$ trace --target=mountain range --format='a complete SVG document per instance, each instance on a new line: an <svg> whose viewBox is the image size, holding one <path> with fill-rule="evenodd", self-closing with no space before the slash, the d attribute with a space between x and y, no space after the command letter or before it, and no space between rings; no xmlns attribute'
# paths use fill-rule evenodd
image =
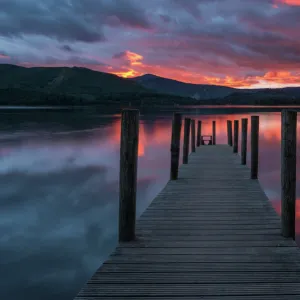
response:
<svg viewBox="0 0 300 300"><path fill-rule="evenodd" d="M198 100L201 99L209 99L223 97L227 96L236 91L236 89L224 86L213 85L184 83L179 81L161 77L150 74L145 74L145 75L133 78L132 80L140 84L146 88L162 93L179 95L180 96L193 98Z"/></svg>
<svg viewBox="0 0 300 300"><path fill-rule="evenodd" d="M129 103L134 105L169 104L273 104L300 104L300 87L273 89L237 89L224 86L186 83L149 74L129 79L122 78L112 74L95 71L89 69L76 67L41 67L27 68L14 65L0 64L0 104L4 105L35 104L57 104L61 105L78 104L82 105L86 104Z"/></svg>

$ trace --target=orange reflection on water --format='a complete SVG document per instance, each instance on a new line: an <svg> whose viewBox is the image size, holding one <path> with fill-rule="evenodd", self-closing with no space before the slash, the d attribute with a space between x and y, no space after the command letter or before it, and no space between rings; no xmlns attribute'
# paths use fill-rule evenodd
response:
<svg viewBox="0 0 300 300"><path fill-rule="evenodd" d="M239 120L239 134L241 131L241 118L248 118L248 132L250 132L251 124L251 115L247 114L240 114L238 115L228 115L206 116L200 117L196 115L196 120L202 120L202 134L207 135L212 135L212 121L216 121L216 135L219 136L223 135L227 135L227 120L232 120L232 128L234 125L234 120ZM270 119L270 115L261 115L259 119L259 134L261 139L268 140L272 140L281 141L281 122L280 115L274 115ZM300 128L298 128L298 132L300 133Z"/></svg>
<svg viewBox="0 0 300 300"><path fill-rule="evenodd" d="M156 121L154 121L153 127L150 133L146 129L147 125L140 121L139 128L139 137L138 152L138 156L141 157L145 155L146 149L148 146L162 144L166 144L166 145L170 143L171 124L166 123L166 124ZM109 139L106 141L111 145L118 147L120 142L121 126L121 119L116 119L112 124L109 133Z"/></svg>
<svg viewBox="0 0 300 300"><path fill-rule="evenodd" d="M240 142L241 128L241 118L248 118L248 141L250 141L251 121L251 115L259 115L259 132L260 140L264 143L268 142L272 143L280 143L281 139L281 118L280 114L227 114L222 115L193 115L183 116L181 136L181 144L183 140L184 124L184 118L187 117L195 119L197 128L197 121L202 120L202 135L212 135L212 121L216 121L216 129L217 143L227 143L227 120L231 120L233 125L235 120L239 120L239 140ZM172 117L170 114L170 118L165 120L162 122L158 119L153 119L150 123L146 123L142 120L140 121L139 128L139 138L138 153L139 157L147 156L147 148L162 145L169 149L171 137L171 131ZM118 148L120 143L121 123L121 119L115 119L107 130L107 137L104 141L114 148ZM298 126L297 131L300 135L300 126Z"/></svg>
<svg viewBox="0 0 300 300"><path fill-rule="evenodd" d="M280 216L281 214L281 202L279 201L274 202L276 201L272 202L273 204L273 206L276 211ZM300 198L297 198L296 201L296 218L300 220Z"/></svg>

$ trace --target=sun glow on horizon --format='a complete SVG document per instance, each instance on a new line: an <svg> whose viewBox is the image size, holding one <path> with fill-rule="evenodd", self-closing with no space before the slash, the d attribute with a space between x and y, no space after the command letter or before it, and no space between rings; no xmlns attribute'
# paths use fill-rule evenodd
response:
<svg viewBox="0 0 300 300"><path fill-rule="evenodd" d="M109 68L108 72L124 78L132 78L146 74L150 74L187 83L196 84L205 84L227 86L227 87L248 89L257 88L276 88L296 86L300 86L300 72L295 73L283 70L275 70L266 72L263 76L256 76L236 77L228 75L224 77L206 76L200 73L191 71L183 70L175 66L170 66L152 65L144 63L144 58L142 55L128 50L123 53L122 57L127 63L117 70L113 68Z"/></svg>

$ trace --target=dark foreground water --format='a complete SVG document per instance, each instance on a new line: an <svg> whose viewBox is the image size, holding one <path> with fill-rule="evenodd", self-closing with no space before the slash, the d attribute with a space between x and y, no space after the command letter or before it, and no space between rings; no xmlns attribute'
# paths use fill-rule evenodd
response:
<svg viewBox="0 0 300 300"><path fill-rule="evenodd" d="M23 299L40 300L71 300L117 244L118 185L120 124L120 115L104 115L100 113L72 112L26 111L28 112L1 112L0 118L0 299L15 300ZM138 189L137 210L139 214L147 207L153 198L167 182L169 174L169 158L171 123L171 115L154 114L141 117L138 174ZM264 189L276 209L280 214L280 114L275 112L269 113L260 113L260 133L259 176ZM245 112L241 114L226 114L227 110L210 110L208 115L193 116L203 121L203 134L210 134L212 120L217 120L217 143L226 143L226 120L251 116ZM298 184L297 196L300 200L300 190ZM300 234L300 228L297 222L297 233ZM300 218L300 211L296 218Z"/></svg>

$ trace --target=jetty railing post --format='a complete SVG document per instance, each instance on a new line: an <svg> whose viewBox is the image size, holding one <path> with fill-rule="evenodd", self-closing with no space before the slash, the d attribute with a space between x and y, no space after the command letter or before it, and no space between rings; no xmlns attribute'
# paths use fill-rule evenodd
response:
<svg viewBox="0 0 300 300"><path fill-rule="evenodd" d="M248 124L248 120L247 118L243 118L242 121L242 128L241 145L241 163L242 165L246 165L247 159L247 138Z"/></svg>
<svg viewBox="0 0 300 300"><path fill-rule="evenodd" d="M259 117L257 116L251 116L251 179L257 179L258 177L258 162L259 144Z"/></svg>
<svg viewBox="0 0 300 300"><path fill-rule="evenodd" d="M281 225L281 229L283 237L291 237L295 240L295 223L296 201L296 153L297 125L297 112L289 110L282 110L282 127L281 132L282 136L281 143Z"/></svg>
<svg viewBox="0 0 300 300"><path fill-rule="evenodd" d="M197 147L199 147L201 143L201 131L202 123L199 119L197 127Z"/></svg>
<svg viewBox="0 0 300 300"><path fill-rule="evenodd" d="M170 179L175 181L178 177L179 157L180 155L180 137L181 133L182 117L180 113L174 113L173 117L172 128L171 149L171 160Z"/></svg>
<svg viewBox="0 0 300 300"><path fill-rule="evenodd" d="M212 144L215 145L216 145L216 121L212 121Z"/></svg>
<svg viewBox="0 0 300 300"><path fill-rule="evenodd" d="M196 138L195 133L196 135L195 129L196 131L195 125L195 121L193 118L191 121L191 148L192 152L196 152Z"/></svg>
<svg viewBox="0 0 300 300"><path fill-rule="evenodd" d="M238 120L234 120L234 134L233 149L233 153L238 153L238 136L239 126L239 122Z"/></svg>
<svg viewBox="0 0 300 300"><path fill-rule="evenodd" d="M183 164L187 164L188 162L189 149L190 135L190 127L191 119L189 118L185 118L184 123L184 134L183 151Z"/></svg>
<svg viewBox="0 0 300 300"><path fill-rule="evenodd" d="M135 239L136 206L136 196L137 174L138 152L139 119L139 111L134 109L127 109L122 111L121 130L120 155L120 166L119 189L119 242L127 242Z"/></svg>
<svg viewBox="0 0 300 300"><path fill-rule="evenodd" d="M228 141L228 145L231 146L233 145L232 128L232 122L231 120L227 120L227 129Z"/></svg>

